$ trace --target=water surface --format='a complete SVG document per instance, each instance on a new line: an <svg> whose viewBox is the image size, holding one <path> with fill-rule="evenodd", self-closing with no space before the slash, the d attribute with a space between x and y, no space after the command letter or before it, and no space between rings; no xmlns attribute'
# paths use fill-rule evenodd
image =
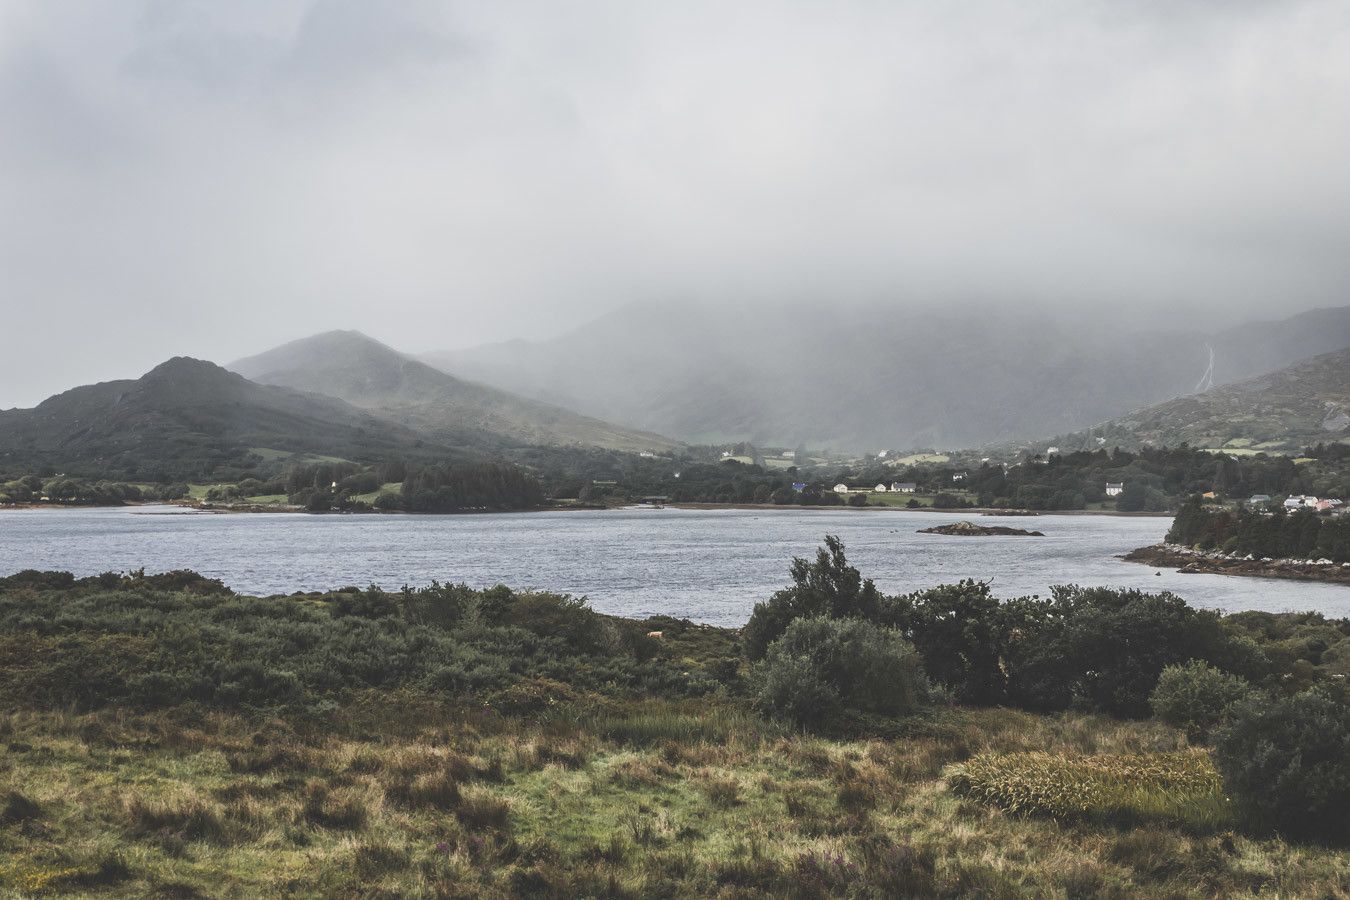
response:
<svg viewBox="0 0 1350 900"><path fill-rule="evenodd" d="M193 513L174 507L0 511L0 575L31 568L73 571L80 575L143 568L150 572L187 568L222 580L239 592L265 594L376 584L389 588L439 581L545 589L584 595L601 611L637 617L662 613L723 625L742 625L753 605L787 582L787 567L793 555L812 555L826 532L842 536L851 562L888 594L966 578L990 579L999 597L1046 592L1051 584L1072 583L1173 590L1196 606L1227 609L1318 610L1332 616L1350 616L1350 588L1341 585L1212 575L1182 575L1116 559L1115 555L1161 540L1171 519L1097 516L979 517L978 522L1042 530L1046 538L919 535L915 530L963 518L955 514L890 510L620 510L448 516Z"/></svg>

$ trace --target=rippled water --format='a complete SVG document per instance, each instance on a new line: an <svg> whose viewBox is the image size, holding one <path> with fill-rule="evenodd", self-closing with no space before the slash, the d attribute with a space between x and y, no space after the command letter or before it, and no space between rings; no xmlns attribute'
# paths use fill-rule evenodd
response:
<svg viewBox="0 0 1350 900"><path fill-rule="evenodd" d="M953 514L888 510L628 510L449 516L258 514L203 514L167 507L0 511L0 575L28 568L66 570L85 575L111 570L192 568L246 593L276 593L375 584L390 588L436 580L482 586L499 583L587 595L597 610L631 616L662 613L730 626L744 623L753 604L784 584L791 557L812 554L826 532L841 535L851 560L886 593L908 591L967 577L992 580L999 597L1045 592L1049 584L1072 583L1174 590L1194 605L1227 609L1319 610L1329 615L1350 616L1350 588L1338 585L1207 575L1183 575L1114 559L1115 555L1161 540L1171 520L1165 518L1049 515L1032 518L980 517L979 522L1044 530L1045 538L1003 537L978 538L915 534L917 529L961 519Z"/></svg>

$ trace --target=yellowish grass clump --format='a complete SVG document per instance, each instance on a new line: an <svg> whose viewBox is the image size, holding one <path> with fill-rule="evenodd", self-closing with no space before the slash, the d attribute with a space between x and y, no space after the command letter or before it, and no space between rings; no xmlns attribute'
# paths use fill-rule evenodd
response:
<svg viewBox="0 0 1350 900"><path fill-rule="evenodd" d="M1202 827L1224 827L1232 824L1220 777L1206 752L1192 750L1165 753L1081 756L1031 752L1005 754L983 753L950 769L946 779L951 789L960 795L998 806L1015 814L1050 816L1059 819L1141 820L1158 819Z"/></svg>

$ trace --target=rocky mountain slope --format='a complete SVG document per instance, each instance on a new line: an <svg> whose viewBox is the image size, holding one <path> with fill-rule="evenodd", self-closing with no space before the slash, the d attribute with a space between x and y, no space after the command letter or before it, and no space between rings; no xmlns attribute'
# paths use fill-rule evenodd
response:
<svg viewBox="0 0 1350 900"><path fill-rule="evenodd" d="M228 368L256 382L332 396L381 417L444 441L463 442L467 437L494 436L498 443L509 445L582 445L629 451L660 450L676 446L674 442L654 434L624 428L550 404L458 378L405 355L356 331L334 331L295 341L231 364Z"/></svg>

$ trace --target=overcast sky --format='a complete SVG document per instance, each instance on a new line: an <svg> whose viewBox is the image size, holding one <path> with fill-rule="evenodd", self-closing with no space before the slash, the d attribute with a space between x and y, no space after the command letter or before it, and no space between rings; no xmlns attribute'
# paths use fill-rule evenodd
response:
<svg viewBox="0 0 1350 900"><path fill-rule="evenodd" d="M903 304L957 298L1149 310L1172 306L1276 315L1350 300L1350 4L1342 0L1211 2L1204 0L836 2L367 2L363 0L106 0L0 0L0 407L31 404L75 384L137 375L173 354L227 361L321 329L356 327L410 352L552 335L622 303L644 300L734 302L865 299Z"/></svg>

